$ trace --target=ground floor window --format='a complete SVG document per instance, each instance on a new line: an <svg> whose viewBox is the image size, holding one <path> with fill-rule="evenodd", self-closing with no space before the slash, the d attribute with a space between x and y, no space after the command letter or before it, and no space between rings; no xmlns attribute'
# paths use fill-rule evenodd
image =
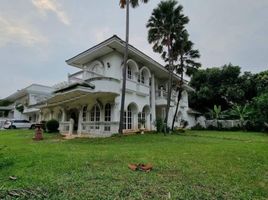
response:
<svg viewBox="0 0 268 200"><path fill-rule="evenodd" d="M132 128L133 117L132 108L129 106L128 105L127 112L124 112L124 129L132 129L133 127Z"/></svg>
<svg viewBox="0 0 268 200"><path fill-rule="evenodd" d="M142 128L145 124L146 123L145 112L140 112L138 115L138 128Z"/></svg>
<svg viewBox="0 0 268 200"><path fill-rule="evenodd" d="M105 122L111 122L111 103L110 105L109 103L105 105ZM104 129L104 131L110 131L111 129L110 123L106 123L108 124L105 124Z"/></svg>
<svg viewBox="0 0 268 200"><path fill-rule="evenodd" d="M132 110L130 106L128 106L127 115L127 129L132 129Z"/></svg>
<svg viewBox="0 0 268 200"><path fill-rule="evenodd" d="M99 123L97 122L100 122L100 108L96 105L91 109L91 113L90 116L91 122L94 122L94 125L90 127L92 128L90 129L100 129Z"/></svg>

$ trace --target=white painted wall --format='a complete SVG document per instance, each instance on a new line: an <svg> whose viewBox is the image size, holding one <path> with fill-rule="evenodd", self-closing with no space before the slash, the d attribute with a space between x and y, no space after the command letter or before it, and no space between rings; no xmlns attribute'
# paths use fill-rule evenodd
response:
<svg viewBox="0 0 268 200"><path fill-rule="evenodd" d="M122 70L123 56L117 52L113 52L101 57L94 61L84 64L84 70L92 71L96 72L106 78L97 78L87 79L93 76L86 72L83 73L89 75L84 75L84 79L86 79L91 83L95 85L95 92L113 92L118 94L119 96L115 98L114 113L114 120L119 121L120 112L121 96L120 98L122 83ZM152 87L149 84L149 80L144 82L148 84L143 84L138 81L138 76L140 72L145 66L141 63L134 61L136 60L130 59L129 64L133 69L132 79L131 80L127 78L126 86L125 109L126 111L129 104L133 103L137 105L138 112L142 112L143 106L151 106L150 112L152 113L155 112L156 107L155 102L153 106L151 100L152 99L151 95L155 95L156 92L161 84L165 86L168 80L163 80L161 74L155 74L148 69L149 73L155 77L155 82L154 91L151 92ZM196 122L195 117L186 113L189 108L188 101L188 94L185 89L182 94L182 98L180 102L179 110L182 114L181 118L176 121L175 126L180 126L180 120L183 119L189 122L189 127L195 126ZM173 118L175 112L177 99L175 98L171 103L172 107L170 109L168 125L171 126ZM157 95L154 96L156 103L166 103L166 99L160 99ZM150 123L153 124L156 119L156 116L153 116ZM98 65L100 66L96 71L96 69ZM107 77L111 77L110 81ZM159 112L155 114L159 116Z"/></svg>

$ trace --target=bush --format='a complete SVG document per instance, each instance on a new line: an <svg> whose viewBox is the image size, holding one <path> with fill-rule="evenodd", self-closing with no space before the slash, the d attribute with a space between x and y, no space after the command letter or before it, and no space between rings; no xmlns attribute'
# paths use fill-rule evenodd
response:
<svg viewBox="0 0 268 200"><path fill-rule="evenodd" d="M251 121L247 121L246 126L245 124L245 129L248 131L257 131L255 132L265 131L264 122L260 120L253 121L253 120Z"/></svg>
<svg viewBox="0 0 268 200"><path fill-rule="evenodd" d="M163 118L157 118L155 122L155 127L156 125L157 132L159 132L159 133L164 131L164 123L162 119Z"/></svg>
<svg viewBox="0 0 268 200"><path fill-rule="evenodd" d="M53 119L46 122L46 127L47 131L51 133L54 132L58 132L59 124L60 123L56 120Z"/></svg>

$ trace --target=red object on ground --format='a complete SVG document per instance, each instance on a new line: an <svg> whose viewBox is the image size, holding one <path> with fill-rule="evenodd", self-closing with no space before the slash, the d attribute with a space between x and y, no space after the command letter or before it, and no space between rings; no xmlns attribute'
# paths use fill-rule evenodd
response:
<svg viewBox="0 0 268 200"><path fill-rule="evenodd" d="M41 124L36 124L35 127L35 137L32 139L38 141L43 140L43 130L41 128Z"/></svg>
<svg viewBox="0 0 268 200"><path fill-rule="evenodd" d="M128 166L131 170L136 171L141 171L148 172L152 170L153 168L152 164L129 164Z"/></svg>

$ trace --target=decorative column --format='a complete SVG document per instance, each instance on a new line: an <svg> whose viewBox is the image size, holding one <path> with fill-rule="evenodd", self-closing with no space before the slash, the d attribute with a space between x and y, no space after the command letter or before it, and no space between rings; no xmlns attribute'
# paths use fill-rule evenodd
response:
<svg viewBox="0 0 268 200"><path fill-rule="evenodd" d="M83 115L83 107L81 106L79 106L79 110L78 123L78 130L77 131L78 135L81 135L82 131L82 127Z"/></svg>
<svg viewBox="0 0 268 200"><path fill-rule="evenodd" d="M82 79L85 80L87 79L87 66L83 66L83 72Z"/></svg>
<svg viewBox="0 0 268 200"><path fill-rule="evenodd" d="M50 120L53 119L53 112L54 114L53 110L50 110L50 114L49 118Z"/></svg>
<svg viewBox="0 0 268 200"><path fill-rule="evenodd" d="M62 112L62 120L60 121L64 122L67 121L66 116L66 109L65 108L61 108Z"/></svg>
<svg viewBox="0 0 268 200"><path fill-rule="evenodd" d="M74 121L71 117L69 125L69 135L72 135L73 133L74 125Z"/></svg>
<svg viewBox="0 0 268 200"><path fill-rule="evenodd" d="M156 123L154 123L156 119L156 107L155 98L156 94L155 85L155 78L153 73L151 76L151 117L152 115L151 120L151 129L154 130L155 130L155 126L154 124Z"/></svg>
<svg viewBox="0 0 268 200"><path fill-rule="evenodd" d="M41 123L42 119L43 113L41 110L39 113L38 122Z"/></svg>

